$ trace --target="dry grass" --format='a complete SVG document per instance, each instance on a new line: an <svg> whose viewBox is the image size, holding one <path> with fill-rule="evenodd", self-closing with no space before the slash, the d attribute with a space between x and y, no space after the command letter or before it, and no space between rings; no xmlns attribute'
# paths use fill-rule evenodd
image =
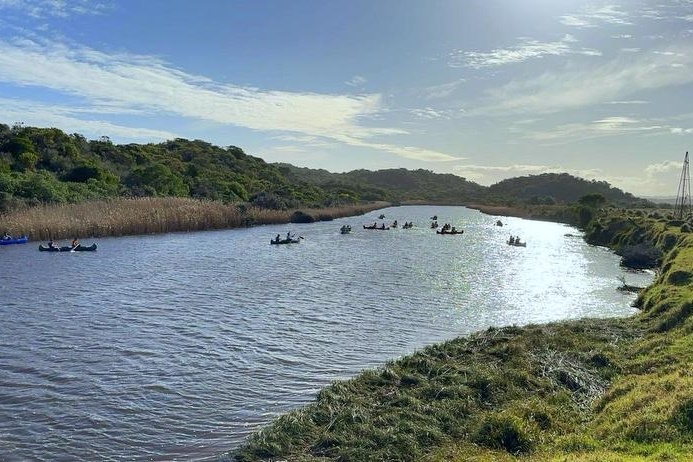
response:
<svg viewBox="0 0 693 462"><path fill-rule="evenodd" d="M288 223L295 210L282 211L262 209L240 205L186 198L148 198L122 199L75 204L57 205L45 205L10 213L0 216L0 229L14 235L27 234L32 240L65 239L76 237L100 237L234 228L266 224ZM386 206L386 202L357 206L323 209L307 209L302 211L319 220L323 220L360 214Z"/></svg>

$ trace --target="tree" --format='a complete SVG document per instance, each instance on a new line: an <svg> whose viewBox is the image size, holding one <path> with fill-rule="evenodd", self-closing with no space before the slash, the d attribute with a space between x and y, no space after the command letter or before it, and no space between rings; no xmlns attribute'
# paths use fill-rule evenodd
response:
<svg viewBox="0 0 693 462"><path fill-rule="evenodd" d="M588 207L597 208L601 207L606 201L605 197L601 194L597 193L592 193L582 196L578 201L579 204L584 205Z"/></svg>

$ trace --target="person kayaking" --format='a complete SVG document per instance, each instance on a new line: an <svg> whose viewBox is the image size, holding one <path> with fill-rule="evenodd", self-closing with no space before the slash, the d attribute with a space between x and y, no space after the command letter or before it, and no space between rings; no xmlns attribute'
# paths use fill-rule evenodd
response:
<svg viewBox="0 0 693 462"><path fill-rule="evenodd" d="M79 240L75 237L72 241L71 245L72 249L76 249L80 244Z"/></svg>
<svg viewBox="0 0 693 462"><path fill-rule="evenodd" d="M7 232L9 231L5 231L5 232L2 239L5 240L11 240L12 238L12 236Z"/></svg>
<svg viewBox="0 0 693 462"><path fill-rule="evenodd" d="M52 239L48 241L48 248L53 249L57 248L56 247L53 240Z"/></svg>

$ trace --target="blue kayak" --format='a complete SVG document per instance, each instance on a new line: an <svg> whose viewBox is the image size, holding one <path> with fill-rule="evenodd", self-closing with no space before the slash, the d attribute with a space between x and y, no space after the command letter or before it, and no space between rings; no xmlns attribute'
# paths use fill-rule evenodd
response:
<svg viewBox="0 0 693 462"><path fill-rule="evenodd" d="M17 238L4 239L0 239L0 245L21 244L23 244L28 242L28 236L24 235Z"/></svg>

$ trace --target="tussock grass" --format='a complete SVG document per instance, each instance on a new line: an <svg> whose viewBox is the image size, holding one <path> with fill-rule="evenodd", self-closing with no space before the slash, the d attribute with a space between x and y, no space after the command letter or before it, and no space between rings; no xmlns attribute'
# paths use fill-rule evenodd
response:
<svg viewBox="0 0 693 462"><path fill-rule="evenodd" d="M167 197L163 198L144 198L122 199L75 204L45 205L0 215L0 229L6 230L13 235L27 234L32 240L65 239L77 236L88 237L116 236L235 228L255 225L288 223L295 210L273 210L248 207L243 204L234 204L186 198ZM302 212L312 217L328 219L362 214L375 209L385 207L386 203L373 203L364 205L322 209L307 209Z"/></svg>
<svg viewBox="0 0 693 462"><path fill-rule="evenodd" d="M377 369L365 371L352 380L336 382L319 393L314 403L281 417L267 428L252 436L235 456L242 461L281 459L294 460L306 456L334 460L378 461L387 460L417 461L431 454L435 448L451 445L460 440L488 450L502 450L514 455L531 454L540 445L572 431L574 422L583 422L591 402L613 374L614 365L609 361L594 359L610 357L627 340L641 335L641 330L627 319L494 329L429 347ZM300 424L300 429L286 430L286 419Z"/></svg>

